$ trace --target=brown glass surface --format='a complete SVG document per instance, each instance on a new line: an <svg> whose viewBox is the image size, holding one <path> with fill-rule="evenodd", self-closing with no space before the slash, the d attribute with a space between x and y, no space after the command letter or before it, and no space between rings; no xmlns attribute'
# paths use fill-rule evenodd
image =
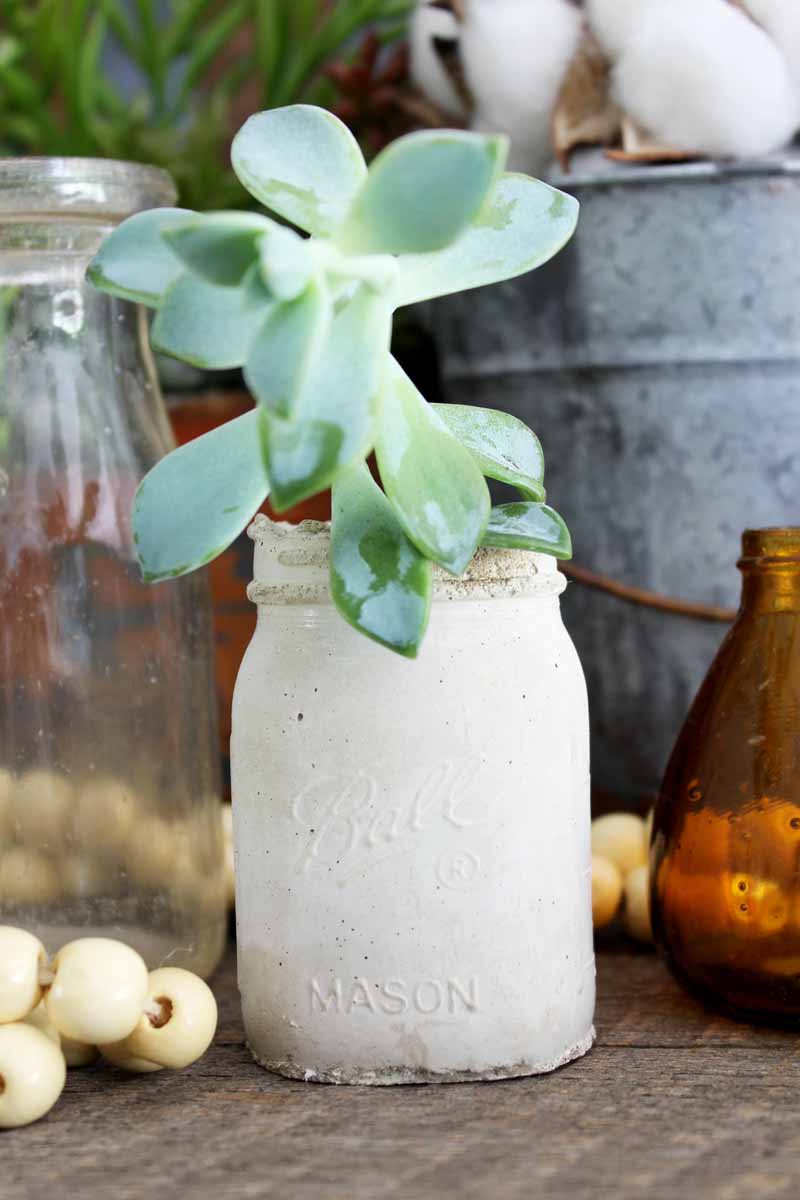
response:
<svg viewBox="0 0 800 1200"><path fill-rule="evenodd" d="M680 981L708 1001L749 1019L800 1023L800 528L747 531L743 538L741 609L695 700L672 755L656 807L651 851L652 913L656 939Z"/></svg>

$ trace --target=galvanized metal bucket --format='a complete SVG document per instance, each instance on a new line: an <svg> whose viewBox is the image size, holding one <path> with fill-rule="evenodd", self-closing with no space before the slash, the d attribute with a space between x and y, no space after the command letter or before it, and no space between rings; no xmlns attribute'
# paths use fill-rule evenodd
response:
<svg viewBox="0 0 800 1200"><path fill-rule="evenodd" d="M800 155L738 165L695 164L640 168L607 163L598 151L576 156L573 173L552 181L581 199L579 230L571 244L548 267L514 282L434 302L425 316L438 341L447 399L499 408L518 414L540 434L547 455L549 496L572 526L576 563L619 581L706 605L736 605L738 539L743 528L800 523ZM596 789L631 801L656 790L674 738L726 628L721 622L666 613L573 583L565 598L565 614L587 674L593 718L593 772Z"/></svg>

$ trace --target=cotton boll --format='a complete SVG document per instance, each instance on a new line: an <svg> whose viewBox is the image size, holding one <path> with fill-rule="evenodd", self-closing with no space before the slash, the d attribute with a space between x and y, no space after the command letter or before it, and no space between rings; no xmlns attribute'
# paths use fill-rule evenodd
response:
<svg viewBox="0 0 800 1200"><path fill-rule="evenodd" d="M609 58L613 61L618 59L641 19L644 10L652 4L654 0L587 0L586 9L589 25ZM662 4L670 1L661 0Z"/></svg>
<svg viewBox="0 0 800 1200"><path fill-rule="evenodd" d="M421 3L410 20L410 73L413 82L434 105L445 113L462 120L467 116L465 103L444 66L435 44L436 39L459 41L461 27L453 12L432 7L427 3Z"/></svg>
<svg viewBox="0 0 800 1200"><path fill-rule="evenodd" d="M796 0L743 0L744 6L751 16L761 25L780 51L787 63L798 95L800 95L800 3Z"/></svg>
<svg viewBox="0 0 800 1200"><path fill-rule="evenodd" d="M550 126L552 112L565 72L578 46L582 25L581 12L568 0L470 0L466 6L461 42L462 57L467 83L476 102L472 128L479 132L507 132L512 138L509 167L516 170L541 171L552 157Z"/></svg>
<svg viewBox="0 0 800 1200"><path fill-rule="evenodd" d="M612 88L615 100L626 113L664 144L706 155L748 157L767 153L787 144L798 124L800 106L785 62L773 41L744 14L723 0L670 0L669 5L648 5L613 71Z"/></svg>

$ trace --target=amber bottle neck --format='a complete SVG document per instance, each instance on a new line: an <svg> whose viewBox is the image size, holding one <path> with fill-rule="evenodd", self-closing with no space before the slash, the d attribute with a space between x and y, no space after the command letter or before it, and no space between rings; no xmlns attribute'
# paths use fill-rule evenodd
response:
<svg viewBox="0 0 800 1200"><path fill-rule="evenodd" d="M743 556L738 565L743 574L742 607L745 612L771 613L800 612L800 528L778 528L747 531L743 537Z"/></svg>
<svg viewBox="0 0 800 1200"><path fill-rule="evenodd" d="M745 612L776 613L781 612L800 612L800 561L792 564L786 563L773 567L744 571L742 594L742 607Z"/></svg>

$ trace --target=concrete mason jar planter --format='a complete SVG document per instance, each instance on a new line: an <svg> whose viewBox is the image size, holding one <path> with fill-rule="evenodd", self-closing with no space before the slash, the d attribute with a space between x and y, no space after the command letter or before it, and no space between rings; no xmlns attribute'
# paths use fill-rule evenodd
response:
<svg viewBox="0 0 800 1200"><path fill-rule="evenodd" d="M380 1084L492 1079L549 1071L588 1051L593 1038L594 978L590 889L588 719L583 672L558 610L564 582L553 558L513 551L481 551L461 581L437 573L430 629L418 661L400 659L351 630L334 609L328 591L328 529L325 525L278 526L259 516L250 531L256 546L251 598L258 606L258 627L241 667L234 700L232 754L240 991L249 1046L261 1065L291 1077L324 1082Z"/></svg>

